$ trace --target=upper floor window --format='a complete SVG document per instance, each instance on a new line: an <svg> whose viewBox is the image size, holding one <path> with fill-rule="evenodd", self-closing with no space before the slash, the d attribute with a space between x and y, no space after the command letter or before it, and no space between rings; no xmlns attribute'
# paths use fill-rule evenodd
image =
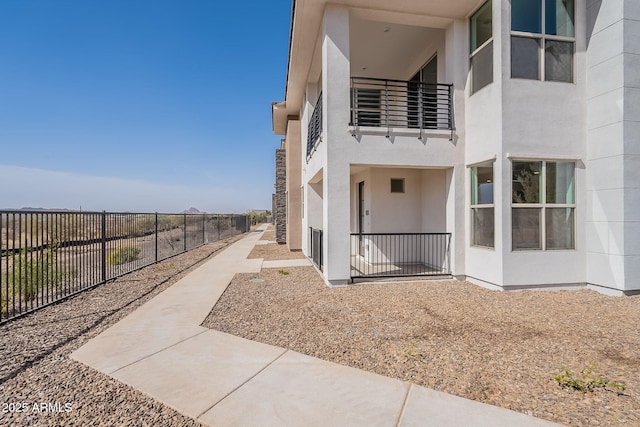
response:
<svg viewBox="0 0 640 427"><path fill-rule="evenodd" d="M511 0L511 78L520 78L549 81L568 82L573 83L575 42L574 21L575 16L574 5L574 0Z"/></svg>
<svg viewBox="0 0 640 427"><path fill-rule="evenodd" d="M470 17L470 52L471 74L471 93L473 94L493 81L493 55L492 22L492 1L488 0Z"/></svg>

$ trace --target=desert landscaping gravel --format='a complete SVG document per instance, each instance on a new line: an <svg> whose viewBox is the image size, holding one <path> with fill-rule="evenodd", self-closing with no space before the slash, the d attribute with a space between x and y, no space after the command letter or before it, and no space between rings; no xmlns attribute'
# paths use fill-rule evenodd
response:
<svg viewBox="0 0 640 427"><path fill-rule="evenodd" d="M396 378L456 395L572 426L610 425L615 426L640 426L640 297L609 297L590 290L498 292L455 280L362 284L329 289L312 266L281 269L264 269L258 274L237 274L204 323L208 327L250 339L290 349L326 360ZM576 374L589 367L593 368L592 379L599 375L610 381L627 384L623 393L601 387L586 393L560 387L553 377L564 367ZM271 244L261 249L280 250Z"/></svg>
<svg viewBox="0 0 640 427"><path fill-rule="evenodd" d="M256 245L247 258L250 259L254 259L261 258L267 261L272 260L306 259L306 256L301 252L290 252L285 244L271 244L263 245Z"/></svg>
<svg viewBox="0 0 640 427"><path fill-rule="evenodd" d="M203 324L208 327L362 369L568 425L585 426L599 425L640 426L640 297L608 297L592 291L550 291L496 292L454 280L361 284L328 289L314 267L290 267L237 275ZM138 271L17 320L0 325L0 425L77 425L187 426L200 424L126 385L71 359L69 354L149 300L239 237L202 247ZM598 374L613 382L627 384L622 395L610 386L585 393L560 387L553 377L564 367L575 373L592 366L594 379ZM301 254L287 253L286 246L269 243L255 250L251 256L269 259L298 259Z"/></svg>
<svg viewBox="0 0 640 427"><path fill-rule="evenodd" d="M66 300L0 326L0 425L111 426L188 426L200 424L128 386L69 358L71 353L171 285L220 250L240 238L236 236L221 242L209 244L122 277Z"/></svg>

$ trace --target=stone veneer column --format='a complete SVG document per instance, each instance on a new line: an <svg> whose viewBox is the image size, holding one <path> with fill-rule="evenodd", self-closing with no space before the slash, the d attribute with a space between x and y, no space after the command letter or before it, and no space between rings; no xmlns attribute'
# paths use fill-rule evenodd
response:
<svg viewBox="0 0 640 427"><path fill-rule="evenodd" d="M276 149L276 158L275 207L274 215L275 233L276 241L281 244L286 243L286 214L287 210L286 201L286 149Z"/></svg>

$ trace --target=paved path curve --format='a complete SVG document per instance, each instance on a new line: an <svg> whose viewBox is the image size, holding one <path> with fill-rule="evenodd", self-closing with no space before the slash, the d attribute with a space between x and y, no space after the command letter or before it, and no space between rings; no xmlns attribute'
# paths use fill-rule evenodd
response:
<svg viewBox="0 0 640 427"><path fill-rule="evenodd" d="M446 394L405 382L314 358L289 350L248 340L200 326L236 273L260 272L262 267L280 267L309 264L308 259L272 262L246 258L254 246L259 243L266 225L222 251L222 252L73 353L73 358L141 391L186 415L212 426L472 426L550 426L555 424L519 413Z"/></svg>

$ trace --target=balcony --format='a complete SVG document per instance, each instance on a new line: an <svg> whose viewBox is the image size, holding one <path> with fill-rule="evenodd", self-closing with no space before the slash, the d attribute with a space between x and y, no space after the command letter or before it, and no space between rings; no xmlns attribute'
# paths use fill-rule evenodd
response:
<svg viewBox="0 0 640 427"><path fill-rule="evenodd" d="M415 129L424 130L441 130L454 131L452 94L454 85L449 84L433 83L358 77L351 77L351 118L350 123L354 130L354 134L360 127L370 127L387 128L387 137L391 128Z"/></svg>
<svg viewBox="0 0 640 427"><path fill-rule="evenodd" d="M312 154L320 140L322 131L322 93L320 93L310 120L308 124L307 145L307 158L309 158Z"/></svg>

